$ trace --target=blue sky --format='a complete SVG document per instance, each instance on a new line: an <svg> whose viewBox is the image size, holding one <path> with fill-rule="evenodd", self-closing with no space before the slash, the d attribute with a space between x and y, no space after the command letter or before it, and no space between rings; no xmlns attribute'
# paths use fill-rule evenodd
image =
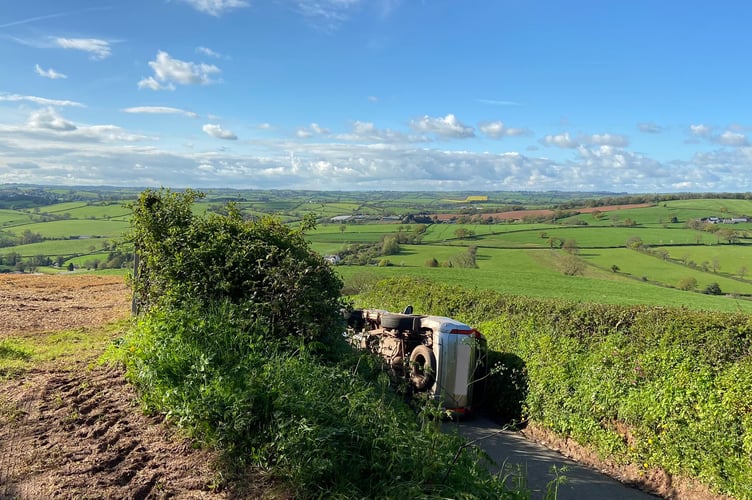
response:
<svg viewBox="0 0 752 500"><path fill-rule="evenodd" d="M0 182L69 185L270 188L341 190L554 190L646 193L752 191L750 34L752 2L657 1L231 0L30 0L23 2L0 1Z"/></svg>

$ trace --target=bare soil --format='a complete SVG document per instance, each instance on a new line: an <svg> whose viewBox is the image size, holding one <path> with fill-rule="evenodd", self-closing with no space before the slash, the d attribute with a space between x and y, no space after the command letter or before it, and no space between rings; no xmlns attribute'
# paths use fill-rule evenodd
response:
<svg viewBox="0 0 752 500"><path fill-rule="evenodd" d="M230 484L223 477L216 452L199 449L159 416L147 416L141 411L134 388L125 382L121 368L96 365L95 353L82 355L74 363L38 364L21 376L0 381L0 499L95 498L151 499L174 498L277 498L274 485L261 474L250 473L246 479ZM74 328L90 328L127 318L130 311L130 293L122 277L105 277L86 275L0 275L0 340Z"/></svg>
<svg viewBox="0 0 752 500"><path fill-rule="evenodd" d="M126 318L130 313L130 292L123 277L80 274L53 275L6 274L0 276L0 339L15 333L27 333L53 331L85 327L98 326Z"/></svg>

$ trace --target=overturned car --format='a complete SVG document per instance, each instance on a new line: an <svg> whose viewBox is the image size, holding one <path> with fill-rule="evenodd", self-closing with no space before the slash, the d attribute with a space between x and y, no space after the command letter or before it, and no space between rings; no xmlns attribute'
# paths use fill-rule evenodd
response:
<svg viewBox="0 0 752 500"><path fill-rule="evenodd" d="M447 410L457 414L468 414L475 404L473 394L479 395L478 384L483 377L486 348L485 338L476 329L448 317L412 314L412 307L408 306L402 314L376 309L358 309L347 313L347 334L352 344L375 353L385 360L390 372L394 377L406 380L413 392L425 393L430 398L439 402Z"/></svg>

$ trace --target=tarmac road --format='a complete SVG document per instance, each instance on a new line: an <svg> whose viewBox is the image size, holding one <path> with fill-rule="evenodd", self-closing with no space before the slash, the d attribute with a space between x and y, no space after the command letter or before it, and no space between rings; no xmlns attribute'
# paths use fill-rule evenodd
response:
<svg viewBox="0 0 752 500"><path fill-rule="evenodd" d="M525 486L532 491L531 499L544 499L549 484L555 477L551 467L566 467L566 471L561 473L567 480L558 486L557 500L655 500L657 497L621 483L612 478L578 463L537 443L528 440L518 433L501 430L498 424L482 417L477 417L473 419L444 423L444 432L458 432L463 438L472 441L486 451L496 464L492 471L498 473L503 466L502 477L510 471L512 475L507 482L510 486L514 485L514 471L521 471L523 479L526 475Z"/></svg>

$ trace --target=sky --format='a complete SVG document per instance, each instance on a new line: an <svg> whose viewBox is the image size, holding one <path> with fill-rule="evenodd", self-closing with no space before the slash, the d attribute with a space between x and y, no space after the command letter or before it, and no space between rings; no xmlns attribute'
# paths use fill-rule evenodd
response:
<svg viewBox="0 0 752 500"><path fill-rule="evenodd" d="M752 192L752 67L750 63L752 2L692 0L549 0L24 0L0 0L0 182L49 185L198 188L440 191L602 191L616 193Z"/></svg>

